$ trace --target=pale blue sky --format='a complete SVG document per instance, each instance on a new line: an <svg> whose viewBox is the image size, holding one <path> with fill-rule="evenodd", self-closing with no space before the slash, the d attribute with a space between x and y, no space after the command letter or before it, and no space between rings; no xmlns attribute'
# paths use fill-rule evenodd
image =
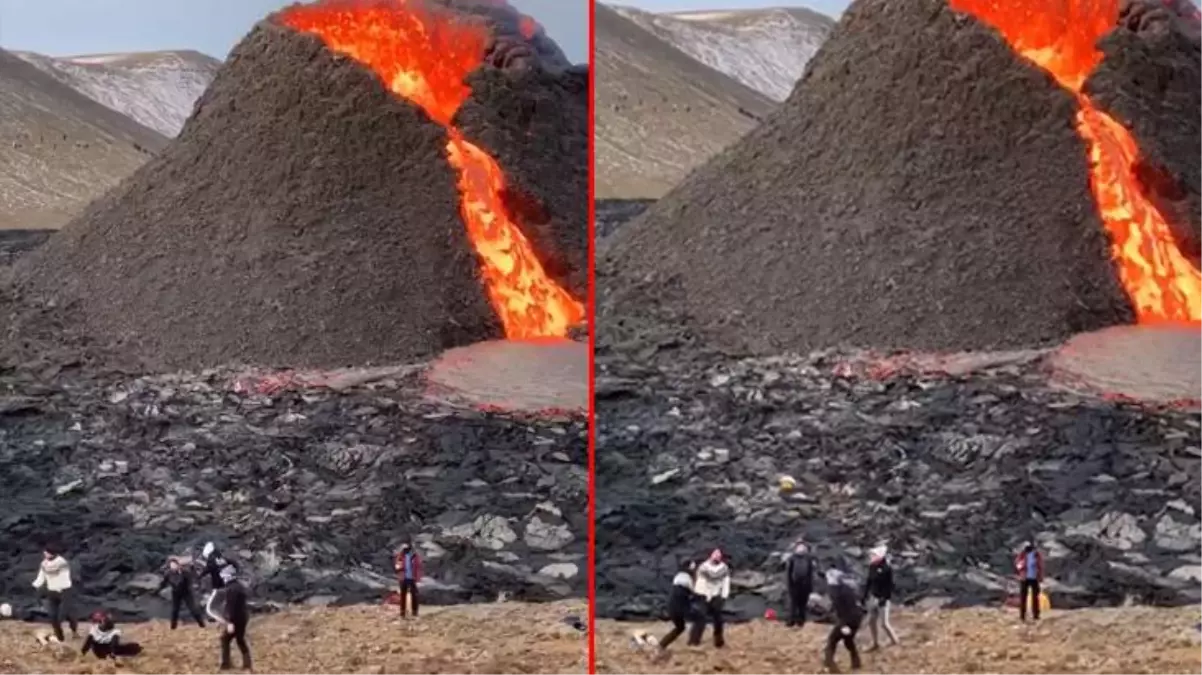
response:
<svg viewBox="0 0 1202 675"><path fill-rule="evenodd" d="M848 0L807 0L803 2L795 0L628 0L614 0L614 4L632 6L655 12L756 8L794 6L803 6L820 12L836 19L848 5Z"/></svg>
<svg viewBox="0 0 1202 675"><path fill-rule="evenodd" d="M280 7L291 4L291 0L0 0L0 47L11 50L29 50L57 56L91 53L180 49L192 49L223 59L232 46L261 18ZM511 4L538 20L574 63L582 63L588 59L588 0L510 0Z"/></svg>

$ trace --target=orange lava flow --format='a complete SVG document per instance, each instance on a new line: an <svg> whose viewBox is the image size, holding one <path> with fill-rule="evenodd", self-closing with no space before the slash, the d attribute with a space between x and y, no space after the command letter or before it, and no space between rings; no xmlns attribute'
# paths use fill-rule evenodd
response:
<svg viewBox="0 0 1202 675"><path fill-rule="evenodd" d="M1096 47L1097 40L1116 26L1119 9L1119 0L948 0L952 9L972 15L999 31L1015 51L1052 75L1060 84L1074 94L1079 105L1076 121L1077 130L1088 146L1091 189L1111 241L1112 258L1140 323L1166 322L1199 322L1202 318L1202 278L1197 267L1182 254L1173 237L1167 221L1143 191L1135 173L1140 151L1132 135L1117 121L1093 105L1083 91L1084 82L1104 57Z"/></svg>
<svg viewBox="0 0 1202 675"><path fill-rule="evenodd" d="M482 272L488 295L510 340L567 336L568 328L584 319L585 307L547 275L529 243L504 206L506 180L501 167L486 151L467 141L451 121L471 92L464 79L482 63L489 34L485 25L459 21L453 15L423 6L419 0L384 0L371 3L331 1L289 8L280 15L279 22L296 30L317 35L331 50L347 55L375 72L391 91L417 105L448 131L447 159L459 174L460 211L471 241L482 262Z"/></svg>

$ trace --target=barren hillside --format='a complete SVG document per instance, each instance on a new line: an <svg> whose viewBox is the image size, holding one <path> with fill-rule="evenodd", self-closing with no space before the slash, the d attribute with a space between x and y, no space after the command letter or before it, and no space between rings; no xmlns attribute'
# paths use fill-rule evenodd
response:
<svg viewBox="0 0 1202 675"><path fill-rule="evenodd" d="M195 102L214 77L221 62L211 57L191 50L123 53L52 57L30 52L17 52L18 56L88 97L168 137L176 136L191 113Z"/></svg>
<svg viewBox="0 0 1202 675"><path fill-rule="evenodd" d="M774 105L768 98L692 58L605 5L598 5L595 14L596 48L596 127L595 144L598 197L607 198L658 198L694 168L751 129Z"/></svg>
<svg viewBox="0 0 1202 675"><path fill-rule="evenodd" d="M168 141L164 136L90 99L13 54L0 49L0 228L58 228L73 217L89 202L135 170Z"/></svg>
<svg viewBox="0 0 1202 675"><path fill-rule="evenodd" d="M824 15L803 7L773 8L726 11L701 11L657 14L619 6L620 13L692 57L777 101L786 99L808 63L834 27L834 20Z"/></svg>

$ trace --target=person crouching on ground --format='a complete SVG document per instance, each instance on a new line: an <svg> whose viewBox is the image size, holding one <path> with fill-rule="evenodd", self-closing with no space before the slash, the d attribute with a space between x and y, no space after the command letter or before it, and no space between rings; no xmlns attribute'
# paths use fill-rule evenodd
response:
<svg viewBox="0 0 1202 675"><path fill-rule="evenodd" d="M878 546L871 551L867 578L863 593L863 600L867 608L868 624L872 638L872 645L868 651L875 651L879 649L878 623L882 626L892 645L898 645L899 641L890 621L890 606L894 588L893 572L887 556L888 551L886 546Z"/></svg>
<svg viewBox="0 0 1202 675"><path fill-rule="evenodd" d="M98 659L115 659L119 657L137 656L144 650L137 642L123 642L120 638L121 633L108 613L102 610L98 610L91 615L92 626L81 648L81 654L86 655L90 650Z"/></svg>
<svg viewBox="0 0 1202 675"><path fill-rule="evenodd" d="M813 561L806 543L798 542L795 546L786 563L786 585L788 589L790 604L790 614L786 625L790 627L804 627L807 618L808 602L813 589Z"/></svg>
<svg viewBox="0 0 1202 675"><path fill-rule="evenodd" d="M418 584L421 579L422 569L420 556L413 550L410 544L404 543L395 557L394 564L399 587L400 617L405 618L407 614L407 605L411 602L412 616L416 619L419 609Z"/></svg>
<svg viewBox="0 0 1202 675"><path fill-rule="evenodd" d="M659 641L661 655L685 630L687 621L692 611L692 604L695 596L694 591L694 575L698 565L692 560L685 560L680 563L678 571L672 581L672 585L668 601L668 616L674 627Z"/></svg>
<svg viewBox="0 0 1202 675"><path fill-rule="evenodd" d="M231 659L231 643L236 642L242 657L242 668L248 671L252 670L252 660L247 638L249 619L248 591L241 581L234 579L226 582L223 591L223 606L221 615L216 614L208 607L210 617L221 626L220 646L221 650L220 670L228 670L232 668Z"/></svg>
<svg viewBox="0 0 1202 675"><path fill-rule="evenodd" d="M1027 600L1029 596L1033 619L1037 622L1040 618L1041 583L1044 573L1043 557L1041 552L1036 549L1034 542L1027 542L1015 560L1015 567L1019 582L1020 620L1026 622L1027 608Z"/></svg>
<svg viewBox="0 0 1202 675"><path fill-rule="evenodd" d="M44 557L39 567L39 572L32 585L36 589L45 588L47 610L54 634L60 643L65 640L62 625L63 620L67 620L74 638L78 636L78 625L73 613L71 600L72 584L70 564L59 552L56 547L47 546L44 551Z"/></svg>
<svg viewBox="0 0 1202 675"><path fill-rule="evenodd" d="M838 645L841 641L850 653L852 670L859 670L862 664L855 642L855 638L861 624L863 616L856 588L850 579L837 569L828 570L825 576L835 618L835 624L827 639L824 656L824 666L832 672L839 672L835 660L835 653Z"/></svg>
<svg viewBox="0 0 1202 675"><path fill-rule="evenodd" d="M170 587L172 605L170 626L173 631L177 628L181 608L185 603L193 618L201 628L205 628L205 622L196 600L193 589L193 578L191 570L183 567L177 558L171 557L168 561L168 568L157 590L162 591L165 587Z"/></svg>
<svg viewBox="0 0 1202 675"><path fill-rule="evenodd" d="M704 605L703 610L694 623L687 644L695 646L700 645L707 619L713 623L714 639L715 647L721 648L725 646L722 614L725 600L730 596L730 567L724 562L722 552L716 548L707 560L697 568L694 589L696 595L703 599Z"/></svg>

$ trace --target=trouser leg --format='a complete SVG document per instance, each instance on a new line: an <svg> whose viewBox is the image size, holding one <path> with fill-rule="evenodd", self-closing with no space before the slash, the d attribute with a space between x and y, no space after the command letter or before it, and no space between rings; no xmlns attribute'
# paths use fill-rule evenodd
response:
<svg viewBox="0 0 1202 675"><path fill-rule="evenodd" d="M173 591L172 594L172 606L170 618L170 628L173 630L177 629L179 616L184 598L180 593Z"/></svg>
<svg viewBox="0 0 1202 675"><path fill-rule="evenodd" d="M243 669L248 670L252 668L252 659L250 649L247 640L247 624L241 624L235 626L234 638L241 654Z"/></svg>
<svg viewBox="0 0 1202 675"><path fill-rule="evenodd" d="M57 592L48 592L46 602L48 618L55 636L61 643L65 638L62 627L62 619L63 599L61 594Z"/></svg>
<svg viewBox="0 0 1202 675"><path fill-rule="evenodd" d="M415 580L411 580L403 582L403 586L407 588L411 604L412 615L417 618L419 611L419 596L417 584Z"/></svg>
<svg viewBox="0 0 1202 675"><path fill-rule="evenodd" d="M890 618L891 602L886 600L881 602L881 619L884 630L892 645L898 645L900 642L892 626Z"/></svg>
<svg viewBox="0 0 1202 675"><path fill-rule="evenodd" d="M870 598L867 610L867 618L869 631L872 639L872 649L879 649L879 642L878 625L880 621L880 610L878 602L875 598Z"/></svg>
<svg viewBox="0 0 1202 675"><path fill-rule="evenodd" d="M1032 613L1034 619L1038 621L1040 618L1040 600L1041 592L1039 580L1030 580Z"/></svg>
<svg viewBox="0 0 1202 675"><path fill-rule="evenodd" d="M853 670L857 670L861 668L862 664L855 640L857 628L853 626L849 634L843 635L842 639L845 646L849 652L851 659L851 666Z"/></svg>
<svg viewBox="0 0 1202 675"><path fill-rule="evenodd" d="M665 649L680 636L685 631L686 623L684 617L672 617L673 628L660 640L660 646Z"/></svg>
<svg viewBox="0 0 1202 675"><path fill-rule="evenodd" d="M695 646L700 645L705 630L708 612L703 609L699 612L695 616L689 635L688 642L689 646Z"/></svg>
<svg viewBox="0 0 1202 675"><path fill-rule="evenodd" d="M714 643L716 647L721 648L725 646L724 633L723 611L724 601L720 598L715 597L708 604L708 610L710 614L710 618L713 624Z"/></svg>
<svg viewBox="0 0 1202 675"><path fill-rule="evenodd" d="M206 624L204 618L204 616L197 602L195 597L192 593L188 593L185 599L188 609L194 620L195 620L199 627L204 628Z"/></svg>
<svg viewBox="0 0 1202 675"><path fill-rule="evenodd" d="M834 660L836 648L842 637L840 630L840 626L836 624L829 633L824 651L824 658L823 662L825 667L832 670L836 669L836 665Z"/></svg>

